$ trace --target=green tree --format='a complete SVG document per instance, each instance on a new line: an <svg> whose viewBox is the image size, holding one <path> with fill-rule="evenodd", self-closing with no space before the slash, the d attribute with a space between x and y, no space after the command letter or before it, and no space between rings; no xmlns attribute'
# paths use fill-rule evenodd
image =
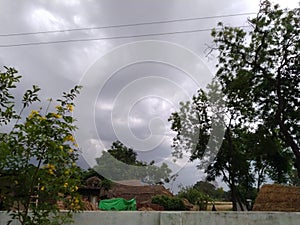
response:
<svg viewBox="0 0 300 225"><path fill-rule="evenodd" d="M207 194L195 188L191 187L186 187L181 189L177 196L180 198L182 198L186 199L191 203L194 205L198 205L199 206L199 210L206 210L207 208L208 201L210 201L212 200L210 196Z"/></svg>
<svg viewBox="0 0 300 225"><path fill-rule="evenodd" d="M8 211L11 218L10 224L13 220L18 220L22 225L61 224L69 221L72 217L72 211L78 211L80 208L80 201L77 192L79 170L75 163L78 157L77 145L71 133L77 128L73 125L74 120L71 115L74 105L73 100L79 92L79 88L77 86L68 93L63 93L63 98L58 100L58 104L54 112L49 111L51 100L45 112L41 107L39 110L32 110L30 114L24 117L24 109L30 106L34 101L39 101L38 94L39 88L34 85L32 90L27 90L24 95L22 101L23 107L18 115L15 109L15 101L12 91L16 86L20 79L15 69L5 67L6 71L0 73L0 82L1 86L0 93L0 124L1 128L0 137L0 192L4 206ZM57 202L67 206L68 211L64 213L60 213Z"/></svg>
<svg viewBox="0 0 300 225"><path fill-rule="evenodd" d="M179 111L172 114L169 120L172 122L172 128L177 134L173 142L174 151L173 154L176 157L181 157L183 152L190 152L190 161L199 160L198 168L204 170L207 175L206 180L213 181L220 176L230 189L231 199L233 203L233 210L242 209L246 202L244 196L253 196L253 185L257 181L257 190L267 177L278 183L286 183L291 169L292 155L288 153L281 140L277 137L267 133L268 130L263 127L255 130L246 124L240 112L233 107L227 100L227 98L218 93L218 83L214 82L208 86L208 93L201 90L198 92L198 96L194 96L192 102L182 103ZM217 133L213 131L213 126L220 130L225 129L225 134L218 137ZM222 104L217 103L223 98Z"/></svg>
<svg viewBox="0 0 300 225"><path fill-rule="evenodd" d="M278 5L271 5L268 0L261 1L259 12L255 18L248 21L252 28L249 32L239 28L228 27L219 22L219 29L213 30L212 35L214 38L215 48L218 52L218 66L217 77L221 84L223 92L226 96L231 106L241 113L246 121L264 126L273 136L282 140L286 147L291 149L295 157L295 166L298 171L298 176L300 176L300 148L299 144L300 136L300 109L299 105L300 93L300 35L300 8L289 10L280 9Z"/></svg>
<svg viewBox="0 0 300 225"><path fill-rule="evenodd" d="M259 125L255 131L256 132L249 132L248 137L247 143L248 145L250 158L252 159L252 165L253 171L256 175L256 188L258 193L260 187L268 178L273 180L276 183L288 183L290 179L290 174L292 170L293 160L293 155L290 151L285 145L282 140L272 134L269 129L264 126Z"/></svg>
<svg viewBox="0 0 300 225"><path fill-rule="evenodd" d="M115 141L114 143L113 141L111 148L107 152L115 158L124 163L131 165L143 165L143 163L137 160L137 153L131 148L126 147L126 146L119 141Z"/></svg>
<svg viewBox="0 0 300 225"><path fill-rule="evenodd" d="M115 141L109 150L103 152L101 157L96 159L97 165L93 169L106 178L110 179L110 175L112 175L112 179L116 181L120 180L139 179L144 182L150 184L156 184L164 182L168 183L170 179L170 175L171 171L165 163L160 166L155 166L153 161L148 164L144 162L137 160L137 153L131 148L129 148L119 141Z"/></svg>
<svg viewBox="0 0 300 225"><path fill-rule="evenodd" d="M222 200L224 197L224 192L223 188L216 188L215 185L212 184L207 181L198 181L194 186L193 184L193 188L198 190L206 194L211 198L215 200Z"/></svg>
<svg viewBox="0 0 300 225"><path fill-rule="evenodd" d="M213 82L208 88L208 93L202 90L198 91L198 95L193 97L192 102L181 103L181 107L179 111L172 114L169 120L172 124L171 129L178 133L173 142L173 146L174 150L173 155L176 157L181 157L183 152L190 152L190 161L200 160L199 169L204 169L207 174L207 180L212 181L219 177L221 177L231 190L231 196L233 204L233 209L237 210L238 207L243 208L241 197L238 190L238 185L252 186L253 181L253 177L250 172L250 163L245 144L243 140L247 129L242 127L238 122L238 115L234 109L230 107L224 102L220 104L221 99L223 98L219 91L217 82ZM214 128L218 130L225 129L224 137L215 133ZM225 118L227 115L229 119Z"/></svg>

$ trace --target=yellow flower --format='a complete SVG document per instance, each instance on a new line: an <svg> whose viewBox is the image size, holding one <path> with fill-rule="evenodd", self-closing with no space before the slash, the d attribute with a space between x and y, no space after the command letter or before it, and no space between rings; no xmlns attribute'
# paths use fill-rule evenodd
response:
<svg viewBox="0 0 300 225"><path fill-rule="evenodd" d="M54 117L60 119L58 118L62 118L62 115L54 113L51 114L54 116Z"/></svg>
<svg viewBox="0 0 300 225"><path fill-rule="evenodd" d="M45 189L45 187L43 186L39 189L42 191L46 190Z"/></svg>
<svg viewBox="0 0 300 225"><path fill-rule="evenodd" d="M74 192L78 190L78 186L76 186L70 191Z"/></svg>
<svg viewBox="0 0 300 225"><path fill-rule="evenodd" d="M45 116L41 116L40 115L39 120L42 120L40 121L46 120L46 117Z"/></svg>
<svg viewBox="0 0 300 225"><path fill-rule="evenodd" d="M48 164L44 167L48 168L48 173L52 175L54 174L55 166L51 164Z"/></svg>
<svg viewBox="0 0 300 225"><path fill-rule="evenodd" d="M45 166L51 170L55 170L55 166L51 164L48 164Z"/></svg>
<svg viewBox="0 0 300 225"><path fill-rule="evenodd" d="M57 110L62 110L62 106L59 105L55 107Z"/></svg>
<svg viewBox="0 0 300 225"><path fill-rule="evenodd" d="M30 119L34 117L34 116L39 114L39 112L35 110L32 110L28 117Z"/></svg>
<svg viewBox="0 0 300 225"><path fill-rule="evenodd" d="M64 185L64 188L66 188L68 187L68 183L66 183L68 182L64 183L63 187Z"/></svg>
<svg viewBox="0 0 300 225"><path fill-rule="evenodd" d="M74 137L71 135L69 135L64 138L65 141L69 141L74 143L75 141Z"/></svg>
<svg viewBox="0 0 300 225"><path fill-rule="evenodd" d="M68 152L71 154L75 151L74 150L70 148Z"/></svg>
<svg viewBox="0 0 300 225"><path fill-rule="evenodd" d="M59 147L60 150L63 150L63 146L61 144Z"/></svg>
<svg viewBox="0 0 300 225"><path fill-rule="evenodd" d="M69 170L66 170L65 173L67 176L69 174Z"/></svg>
<svg viewBox="0 0 300 225"><path fill-rule="evenodd" d="M77 166L75 162L74 163L73 161L72 166L76 167L74 166Z"/></svg>
<svg viewBox="0 0 300 225"><path fill-rule="evenodd" d="M70 104L68 104L67 107L70 112L72 112L74 110L74 106Z"/></svg>

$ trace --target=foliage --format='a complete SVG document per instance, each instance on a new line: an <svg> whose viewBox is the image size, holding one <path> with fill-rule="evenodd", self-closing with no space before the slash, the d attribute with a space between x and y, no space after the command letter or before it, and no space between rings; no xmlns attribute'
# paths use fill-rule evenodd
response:
<svg viewBox="0 0 300 225"><path fill-rule="evenodd" d="M150 184L157 184L163 182L169 182L170 175L171 171L165 163L160 166L155 166L153 161L148 164L144 162L137 160L137 156L136 152L132 149L127 147L119 141L115 141L107 152L103 152L101 157L96 159L97 165L93 169L101 175L107 175L109 179L109 175L113 175L112 179L116 181L119 180L140 179L144 182Z"/></svg>
<svg viewBox="0 0 300 225"><path fill-rule="evenodd" d="M12 68L5 68L6 71L0 73L1 86L0 95L1 100L0 117L1 135L0 144L0 185L1 195L4 206L8 211L11 218L10 224L13 220L18 220L22 225L61 224L71 220L72 215L71 212L80 210L80 201L76 192L78 188L79 169L76 164L78 156L77 145L72 135L73 131L77 128L73 125L74 120L71 115L74 105L73 101L79 92L79 87L77 86L68 93L63 93L63 98L58 100L59 104L53 112L48 111L51 102L46 110L32 110L28 116L24 117L24 109L31 105L34 101L39 101L38 94L39 88L34 85L32 90L27 90L22 99L23 107L18 115L15 109L16 104L12 92L20 78L17 74L16 70ZM68 211L64 213L60 213L57 202L67 206Z"/></svg>
<svg viewBox="0 0 300 225"><path fill-rule="evenodd" d="M254 187L249 187L239 186L238 190L241 195L241 199L243 203L244 203L248 210L251 210L254 202L255 202L256 196L257 198L258 190ZM251 200L250 202L247 200Z"/></svg>
<svg viewBox="0 0 300 225"><path fill-rule="evenodd" d="M213 181L220 176L230 189L231 197L233 204L233 209L237 210L238 204L242 209L245 199L241 195L246 193L251 192L256 178L253 169L262 176L258 177L257 185L259 189L262 182L267 176L278 182L285 182L291 166L291 161L292 157L287 152L279 138L269 135L262 129L255 131L242 122L241 115L233 106L232 108L226 98L219 95L218 83L214 81L208 87L208 92L202 90L198 91L198 95L193 97L192 102L182 103L179 111L172 114L170 120L172 123L172 129L177 132L177 136L173 139L174 157L181 157L182 153L191 151L190 156L190 161L199 160L198 168L203 169L207 175L207 181ZM216 127L220 130L225 129L224 137L215 134L212 127ZM222 104L216 103L213 99L217 96L224 99ZM209 144L209 139L212 139L215 145ZM275 146L267 151L266 148ZM272 141L272 145L265 146ZM196 137L192 137L197 133Z"/></svg>
<svg viewBox="0 0 300 225"><path fill-rule="evenodd" d="M300 110L299 106L300 90L299 86L300 82L300 38L299 34L300 30L300 8L289 10L280 9L278 5L272 5L269 1L265 0L261 2L259 11L255 19L248 20L253 29L248 32L240 28L232 28L219 23L219 30L215 29L212 33L218 54L218 65L217 77L222 86L222 89L227 98L230 105L240 112L244 120L253 124L259 124L265 127L272 136L281 139L285 146L291 149L295 157L295 166L300 177Z"/></svg>
<svg viewBox="0 0 300 225"><path fill-rule="evenodd" d="M279 183L286 183L289 181L292 168L293 160L293 155L290 151L280 139L272 134L265 126L259 125L255 132L249 133L248 136L247 145L251 147L249 153L248 153L253 161L252 166L256 175L257 179L257 191L258 191L262 183L266 181L267 178L271 178L274 182ZM255 143L255 145L252 144Z"/></svg>
<svg viewBox="0 0 300 225"><path fill-rule="evenodd" d="M116 142L113 142L111 147L108 151L109 154L120 161L129 165L143 165L143 163L137 160L137 153L131 148L126 147L126 146L119 141L114 141Z"/></svg>
<svg viewBox="0 0 300 225"><path fill-rule="evenodd" d="M13 101L14 97L10 92L11 89L16 88L15 83L20 81L21 76L16 76L17 71L14 69L5 67L6 71L7 72L0 72L0 83L1 87L0 89L1 93L0 98L0 125L5 124L6 124L12 119L17 119L18 117L15 112L14 109L14 103Z"/></svg>
<svg viewBox="0 0 300 225"><path fill-rule="evenodd" d="M290 180L289 182L291 184L289 185L300 186L300 179L297 175L297 171L296 170L292 170L291 172L290 170L290 177L289 175Z"/></svg>
<svg viewBox="0 0 300 225"><path fill-rule="evenodd" d="M191 203L195 205L198 205L200 210L206 210L207 208L207 203L212 200L209 195L206 194L199 190L192 187L188 187L181 189L177 196L180 198L184 198L188 200Z"/></svg>
<svg viewBox="0 0 300 225"><path fill-rule="evenodd" d="M159 195L152 197L152 202L153 204L157 204L165 208L163 209L165 210L178 211L182 210L186 210L186 208L181 198L177 197L171 197L164 195Z"/></svg>
<svg viewBox="0 0 300 225"><path fill-rule="evenodd" d="M181 103L180 111L171 115L172 128L177 134L173 142L174 156L181 157L184 151L191 152L190 160L201 160L198 168L204 168L207 175L207 181L214 180L218 177L222 177L230 189L234 210L237 202L242 207L242 194L250 193L257 177L257 190L263 181L268 177L279 183L287 182L293 158L289 152L292 148L296 161L296 167L300 173L300 151L299 147L300 133L299 125L300 115L299 101L300 97L299 57L300 43L299 37L300 25L300 9L288 10L279 9L278 5L273 6L265 0L261 2L257 17L249 21L253 29L249 33L240 28L232 28L219 23L219 29L212 30L216 51L218 51L218 69L216 78L208 88L208 93L200 89L198 96L194 96L192 102ZM216 138L213 134L214 121L218 121L215 126L222 128L222 120L225 130L224 139ZM218 152L213 148L219 145ZM221 91L217 90L220 83ZM204 159L208 163L203 163Z"/></svg>
<svg viewBox="0 0 300 225"><path fill-rule="evenodd" d="M242 184L248 186L252 186L253 178L250 173L250 164L243 139L246 131L242 126L235 122L238 115L227 104L225 100L220 105L220 98L222 101L222 96L220 95L218 83L214 82L208 86L208 93L203 90L198 91L198 95L193 97L193 102L181 103L180 111L172 114L169 120L172 122L172 129L177 132L177 136L173 140L174 152L173 156L180 157L183 152L190 152L190 161L199 160L198 169L204 169L207 174L207 181L212 181L221 176L231 191L233 204L235 210L237 202L241 205L240 197L237 187ZM214 126L218 130L225 129L224 137L214 132ZM227 115L230 119L227 121L223 115ZM208 144L210 138L214 144ZM194 149L190 149L193 145ZM197 134L194 138L195 133Z"/></svg>
<svg viewBox="0 0 300 225"><path fill-rule="evenodd" d="M209 196L211 199L216 200L221 200L226 199L226 194L222 187L220 188L216 188L215 185L212 184L206 181L198 181L194 186L193 184L193 188Z"/></svg>

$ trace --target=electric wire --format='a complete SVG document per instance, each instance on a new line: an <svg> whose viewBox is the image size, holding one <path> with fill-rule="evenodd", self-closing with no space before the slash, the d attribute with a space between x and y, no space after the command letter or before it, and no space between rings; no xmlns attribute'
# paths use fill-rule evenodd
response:
<svg viewBox="0 0 300 225"><path fill-rule="evenodd" d="M77 28L58 30L52 30L44 31L30 32L16 33L0 34L0 37L24 36L30 35L47 34L57 33L70 32L79 31L96 30L112 28L130 27L147 25L162 24L169 23L173 23L189 21L203 20L208 19L223 18L230 17L243 16L257 14L252 12L248 12L246 13L231 14L223 15L209 16L203 17L189 18L177 19L161 21L141 22L142 23L124 24L113 25L101 26L93 27Z"/></svg>
<svg viewBox="0 0 300 225"><path fill-rule="evenodd" d="M106 37L92 38L72 39L63 40L39 42L31 42L15 44L10 44L0 45L0 48L16 47L25 46L46 45L51 44L68 43L83 42L94 41L118 39L138 38L140 37L159 36L172 35L179 34L194 33L201 32L210 31L214 28L209 28L205 29L197 29L193 30L177 31L170 32L152 33L144 34L130 35L116 36ZM246 28L251 27L246 25L244 26L239 26L234 28Z"/></svg>

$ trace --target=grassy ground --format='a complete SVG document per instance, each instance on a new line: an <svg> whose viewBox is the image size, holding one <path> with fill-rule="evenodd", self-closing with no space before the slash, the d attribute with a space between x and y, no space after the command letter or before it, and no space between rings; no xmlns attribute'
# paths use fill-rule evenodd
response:
<svg viewBox="0 0 300 225"><path fill-rule="evenodd" d="M215 206L218 212L219 211L231 211L232 209L232 202L214 202ZM211 211L212 209L213 204L212 202L208 203L207 210L207 211Z"/></svg>

